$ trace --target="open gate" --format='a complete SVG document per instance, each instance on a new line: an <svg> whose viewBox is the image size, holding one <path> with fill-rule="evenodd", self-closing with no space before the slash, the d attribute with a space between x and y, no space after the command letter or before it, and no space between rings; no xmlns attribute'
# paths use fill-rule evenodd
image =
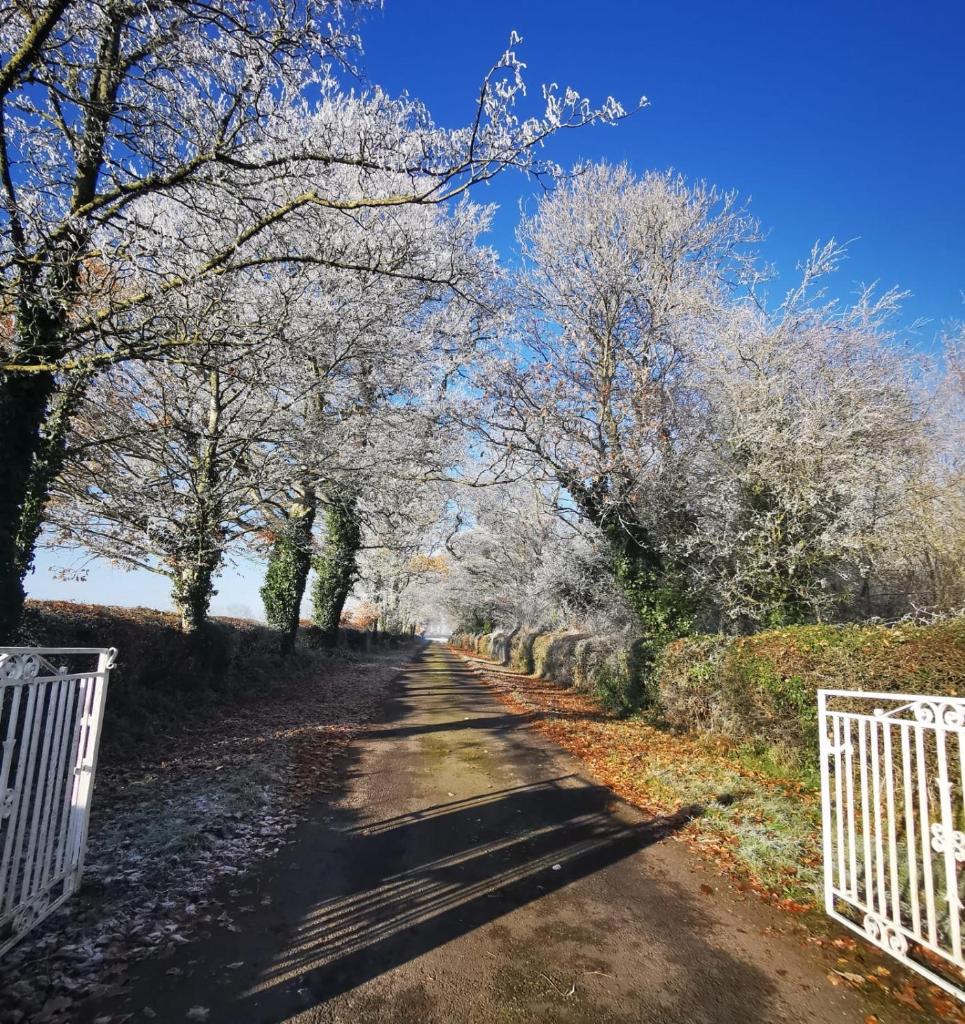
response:
<svg viewBox="0 0 965 1024"><path fill-rule="evenodd" d="M79 886L83 868L92 790L108 677L116 656L116 649L70 648L45 649L0 647L0 912L0 956L16 943L25 933L59 907Z"/></svg>
<svg viewBox="0 0 965 1024"><path fill-rule="evenodd" d="M965 1000L965 967L962 920L965 849L965 699L828 690L818 693L822 791L824 883L827 913L958 998Z"/></svg>

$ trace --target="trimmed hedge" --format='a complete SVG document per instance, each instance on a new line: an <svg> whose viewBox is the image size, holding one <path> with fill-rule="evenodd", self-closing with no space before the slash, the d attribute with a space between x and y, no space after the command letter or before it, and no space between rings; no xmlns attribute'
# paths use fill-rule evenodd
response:
<svg viewBox="0 0 965 1024"><path fill-rule="evenodd" d="M279 633L262 623L244 619L220 618L211 619L202 634L190 635L181 632L178 615L151 609L90 605L71 602L27 601L19 641L26 646L93 647L117 647L119 657L111 675L102 742L108 754L135 757L146 747L155 745L180 722L205 707L235 702L268 690L281 679L290 680L311 675L334 654L318 648L318 630L312 627L299 630L299 647L287 658L279 653ZM340 630L340 647L365 648L367 636L356 630Z"/></svg>
<svg viewBox="0 0 965 1024"><path fill-rule="evenodd" d="M869 626L854 625L789 627L736 638L705 636L671 642L658 658L652 688L653 701L661 717L673 728L690 731L698 730L785 747L797 752L817 750L816 691L821 688L865 690L957 696L965 693L965 617L929 625Z"/></svg>
<svg viewBox="0 0 965 1024"><path fill-rule="evenodd" d="M515 669L526 674L534 673L535 668L534 664L533 647L535 641L540 634L540 631L531 629L519 629L514 635L510 645L510 665Z"/></svg>
<svg viewBox="0 0 965 1024"><path fill-rule="evenodd" d="M454 647L498 661L524 674L534 674L568 686L572 685L597 696L606 707L623 715L639 709L642 701L642 686L636 664L634 647L623 634L592 636L575 632L543 632L531 629L519 629L509 633L474 634L460 633L451 635L449 642Z"/></svg>
<svg viewBox="0 0 965 1024"><path fill-rule="evenodd" d="M575 684L576 648L580 641L586 639L585 634L564 631L560 632L544 634L536 638L533 643L533 653L534 671L536 675L553 680L568 686Z"/></svg>
<svg viewBox="0 0 965 1024"><path fill-rule="evenodd" d="M538 675L594 693L608 708L624 715L644 707L674 730L706 732L783 749L794 757L814 758L817 744L816 690L824 688L949 695L965 695L965 617L929 625L869 626L854 625L789 627L744 637L701 636L670 642L646 677L632 643L624 636L586 636L581 634L519 630L509 639L509 662L517 671ZM483 636L462 635L451 638L454 645L493 658L495 633Z"/></svg>

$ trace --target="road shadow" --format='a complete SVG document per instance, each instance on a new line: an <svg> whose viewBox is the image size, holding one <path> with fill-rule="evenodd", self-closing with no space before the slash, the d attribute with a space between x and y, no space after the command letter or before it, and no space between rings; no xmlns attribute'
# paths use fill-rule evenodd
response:
<svg viewBox="0 0 965 1024"><path fill-rule="evenodd" d="M564 777L431 808L365 827L341 838L338 883L310 905L285 947L258 979L261 991L248 997L259 1010L272 1006L281 1009L288 1003L282 982L297 978L301 1000L324 1001L576 880L628 856L689 821L686 813L637 825L624 823L610 813L612 795L607 789Z"/></svg>
<svg viewBox="0 0 965 1024"><path fill-rule="evenodd" d="M82 1020L92 1021L104 1013L122 1014L150 1004L159 1021L184 1021L191 1007L208 1008L207 1024L275 1024L327 1002L429 952L582 879L613 867L684 826L700 808L648 819L622 805L609 789L572 774L549 774L532 782L433 804L373 821L360 818L357 810L320 804L276 857L246 879L226 884L218 895L228 914L168 959L147 961L136 968L125 992L89 1005ZM700 963L700 972L684 979L686 1020L757 1022L770 1020L767 978L707 939L702 916L688 896L667 904L667 943L689 963ZM448 728L506 732L507 756L534 778L535 743L492 713L493 702L474 678L463 690ZM371 735L390 740L427 729L405 722L420 698L426 666L406 671L403 688ZM641 871L634 899L668 901L667 885L658 890ZM462 721L456 717L473 705L491 713Z"/></svg>

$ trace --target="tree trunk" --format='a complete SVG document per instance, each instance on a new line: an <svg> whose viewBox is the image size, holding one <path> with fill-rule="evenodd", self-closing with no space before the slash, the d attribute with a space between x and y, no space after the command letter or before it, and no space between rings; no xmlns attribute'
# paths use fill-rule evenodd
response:
<svg viewBox="0 0 965 1024"><path fill-rule="evenodd" d="M220 371L212 370L208 376L209 399L208 420L203 444L197 460L196 507L185 531L186 541L173 576L172 599L181 616L182 631L195 634L206 624L211 597L215 592L213 582L223 556L224 543L223 524L217 507L215 491L219 481L219 448L222 407Z"/></svg>
<svg viewBox="0 0 965 1024"><path fill-rule="evenodd" d="M333 648L336 644L341 613L357 574L357 557L361 544L361 529L358 521L356 504L353 498L338 497L329 504L325 512L326 532L325 549L313 562L317 577L313 589L314 619L322 631L324 644Z"/></svg>
<svg viewBox="0 0 965 1024"><path fill-rule="evenodd" d="M289 654L294 648L303 596L312 562L312 534L317 508L317 497L314 489L308 482L295 487L296 499L290 508L285 529L272 546L264 584L260 590L268 623L280 631L280 643L282 654Z"/></svg>
<svg viewBox="0 0 965 1024"><path fill-rule="evenodd" d="M0 547L0 642L10 642L15 638L23 608L24 596L23 579L32 562L34 534L26 550L22 550L24 513L36 508L39 528L39 512L47 498L46 486L35 494L31 484L39 481L34 472L44 447L43 429L48 406L55 387L52 374L41 373L34 375L5 375L0 381Z"/></svg>
<svg viewBox="0 0 965 1024"><path fill-rule="evenodd" d="M207 622L210 599L214 593L213 580L214 574L220 562L220 553L215 557L201 555L197 563L183 568L175 578L172 587L172 600L180 616L182 631L189 634L197 634Z"/></svg>
<svg viewBox="0 0 965 1024"><path fill-rule="evenodd" d="M55 481L63 468L67 451L67 435L73 416L84 396L90 377L90 373L78 373L68 379L57 392L45 421L38 451L33 462L17 535L18 560L22 580L32 568L35 550L44 520L44 513L49 495Z"/></svg>

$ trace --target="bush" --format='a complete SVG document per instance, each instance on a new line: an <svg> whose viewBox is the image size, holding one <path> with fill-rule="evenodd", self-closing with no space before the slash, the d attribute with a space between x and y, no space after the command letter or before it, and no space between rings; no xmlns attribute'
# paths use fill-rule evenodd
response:
<svg viewBox="0 0 965 1024"><path fill-rule="evenodd" d="M965 691L965 617L930 625L868 626L803 626L772 630L745 637L704 636L672 642L658 658L654 673L655 700L660 713L669 725L680 730L699 730L780 747L811 760L817 753L816 691L823 688L945 695L958 695Z"/></svg>
<svg viewBox="0 0 965 1024"><path fill-rule="evenodd" d="M629 642L624 634L594 637L572 632L544 633L537 630L516 630L509 634L498 632L490 634L455 633L449 637L449 644L458 649L492 658L524 674L535 674L566 686L575 686L596 696L606 708L620 715L630 714L649 702L649 693L646 683L646 664L640 649L640 642Z"/></svg>
<svg viewBox="0 0 965 1024"><path fill-rule="evenodd" d="M585 634L567 631L563 632L543 634L535 639L533 645L534 674L548 678L567 686L575 684L576 678L576 650L579 643L587 638Z"/></svg>
<svg viewBox="0 0 965 1024"><path fill-rule="evenodd" d="M603 649L590 670L590 688L605 708L623 717L634 713L650 703L648 684L647 664L642 651L642 640L627 642L626 638L620 638L622 642Z"/></svg>
<svg viewBox="0 0 965 1024"><path fill-rule="evenodd" d="M504 665L509 663L509 650L511 639L514 633L508 633L501 630L497 630L489 635L488 652L488 656Z"/></svg>

